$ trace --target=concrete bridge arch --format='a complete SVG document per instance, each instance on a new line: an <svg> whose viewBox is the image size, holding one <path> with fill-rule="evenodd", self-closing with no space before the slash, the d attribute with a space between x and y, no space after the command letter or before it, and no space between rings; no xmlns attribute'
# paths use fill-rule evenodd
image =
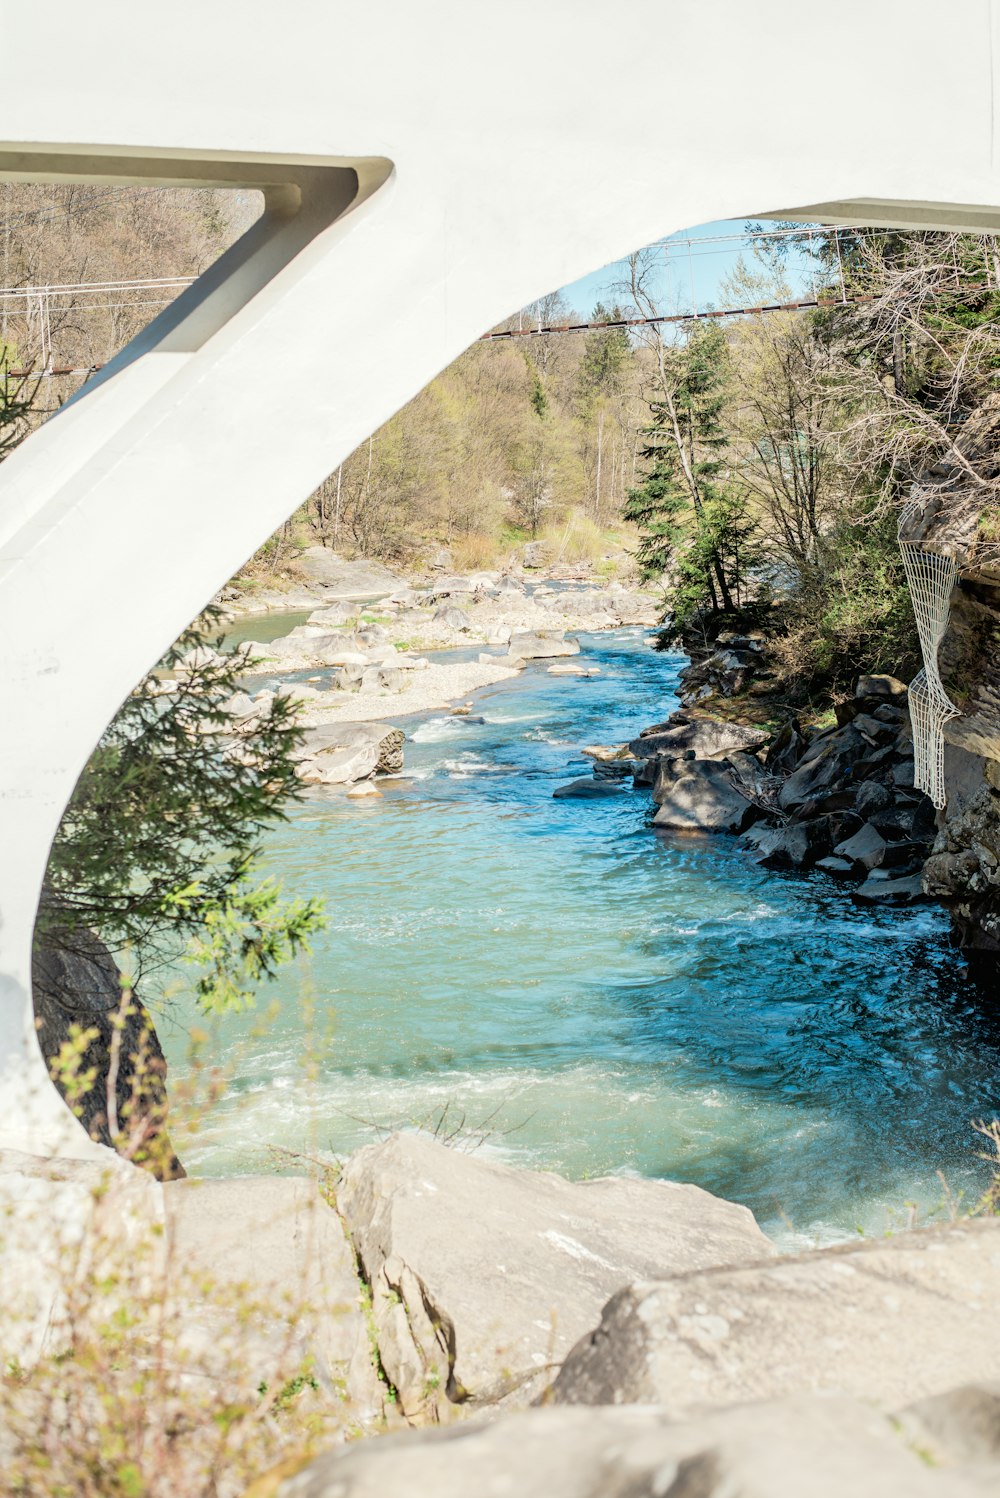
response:
<svg viewBox="0 0 1000 1498"><path fill-rule="evenodd" d="M0 750L0 1145L77 1154L91 1148L48 1082L34 1035L29 979L32 926L51 837L85 759L122 698L221 584L353 448L483 331L514 309L664 233L707 220L748 215L1000 231L1000 0L957 0L946 12L929 0L844 0L835 12L797 0L622 0L509 0L488 9L454 0L384 0L379 6L297 0L280 12L258 0L177 0L167 26L147 8L131 8L126 26L114 0L37 8L0 0L0 29L12 60L0 102L0 178L262 186L265 217L95 381L0 468L0 632L4 660ZM44 58L44 80L28 63Z"/></svg>

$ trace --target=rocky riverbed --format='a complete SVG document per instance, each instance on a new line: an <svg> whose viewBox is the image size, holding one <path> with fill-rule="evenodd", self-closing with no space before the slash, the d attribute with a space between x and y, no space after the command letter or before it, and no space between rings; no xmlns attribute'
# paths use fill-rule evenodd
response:
<svg viewBox="0 0 1000 1498"><path fill-rule="evenodd" d="M722 635L681 672L681 708L626 743L592 747L593 775L558 789L556 795L599 795L626 777L651 788L654 828L674 833L719 833L737 836L762 867L821 871L845 883L854 902L875 905L907 905L941 900L950 907L959 875L979 891L980 906L986 910L999 866L992 845L990 762L950 748L946 756L951 792L948 809L938 814L926 795L914 787L914 747L907 684L889 675L860 676L852 696L837 703L833 722L806 726L788 715L777 732L754 723L755 688L766 696L767 644L761 636ZM967 905L964 927L959 919L955 933L960 941L969 924ZM989 938L981 931L972 946Z"/></svg>
<svg viewBox="0 0 1000 1498"><path fill-rule="evenodd" d="M654 621L656 610L654 595L637 589L488 574L441 578L425 588L398 587L359 606L344 590L397 581L365 564L341 564L334 582L315 582L312 590L274 595L285 605L318 604L289 633L265 640L241 639L238 646L245 674L245 689L228 704L231 715L247 725L267 710L276 691L296 699L299 722L306 732L300 763L300 776L309 783L332 785L358 782L403 769L402 732L383 719L404 718L457 704L457 712L468 712L467 698L482 688L510 679L530 661L554 661L553 670L577 675L582 669L568 661L580 651L572 629L598 630ZM234 600L223 594L219 606L232 608Z"/></svg>

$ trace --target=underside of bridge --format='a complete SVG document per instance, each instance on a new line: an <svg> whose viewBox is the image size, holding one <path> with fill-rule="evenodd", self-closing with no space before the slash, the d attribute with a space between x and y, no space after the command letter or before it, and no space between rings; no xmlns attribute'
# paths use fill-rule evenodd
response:
<svg viewBox="0 0 1000 1498"><path fill-rule="evenodd" d="M582 108L579 71L554 66L531 91L512 86L511 65L530 35L533 56L565 54L564 7L514 0L488 18L447 1L348 8L307 0L287 27L260 3L181 4L169 31L137 19L123 45L112 0L99 0L85 12L60 2L43 17L3 6L2 26L13 51L30 57L44 42L48 87L9 83L0 102L0 179L261 188L267 210L249 232L0 469L0 630L5 643L0 778L0 1135L5 1146L79 1154L92 1147L49 1084L34 1033L29 974L33 923L52 835L86 758L122 698L229 576L345 456L486 328L542 293L681 226L740 214L935 229L1000 230L1000 113L994 111L996 4L958 0L949 21L964 47L942 48L938 7L906 0L841 6L835 28L824 12L777 0L761 14L736 0L635 0L629 18L646 54L669 61L669 83L643 85L627 67L601 73L600 107ZM574 46L602 56L607 7L585 0L572 8ZM702 59L712 63L714 108L704 109ZM934 102L903 143L898 120ZM775 88L761 91L750 63L758 57ZM835 130L823 99L837 98Z"/></svg>

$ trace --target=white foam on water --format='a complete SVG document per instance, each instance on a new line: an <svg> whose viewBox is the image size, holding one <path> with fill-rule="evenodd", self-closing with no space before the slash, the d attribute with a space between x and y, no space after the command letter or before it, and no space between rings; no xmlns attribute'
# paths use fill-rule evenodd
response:
<svg viewBox="0 0 1000 1498"><path fill-rule="evenodd" d="M465 778L473 774L494 773L502 771L504 767L496 765L470 752L453 759L445 759L441 761L440 768L457 778Z"/></svg>
<svg viewBox="0 0 1000 1498"><path fill-rule="evenodd" d="M461 725L462 721L460 717L448 717L432 719L416 728L410 736L413 742L424 743L438 742L459 736L464 731Z"/></svg>

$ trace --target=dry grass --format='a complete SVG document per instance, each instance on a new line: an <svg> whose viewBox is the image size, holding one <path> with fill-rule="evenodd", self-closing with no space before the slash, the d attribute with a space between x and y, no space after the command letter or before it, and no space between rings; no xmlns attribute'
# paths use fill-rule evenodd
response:
<svg viewBox="0 0 1000 1498"><path fill-rule="evenodd" d="M479 532L470 532L456 539L450 548L456 570L461 573L466 573L494 569L503 552L498 538Z"/></svg>
<svg viewBox="0 0 1000 1498"><path fill-rule="evenodd" d="M607 534L588 516L579 508L572 510L557 524L550 525L541 532L538 539L545 545L548 559L553 562L566 562L570 563L595 562L609 550L609 539Z"/></svg>

